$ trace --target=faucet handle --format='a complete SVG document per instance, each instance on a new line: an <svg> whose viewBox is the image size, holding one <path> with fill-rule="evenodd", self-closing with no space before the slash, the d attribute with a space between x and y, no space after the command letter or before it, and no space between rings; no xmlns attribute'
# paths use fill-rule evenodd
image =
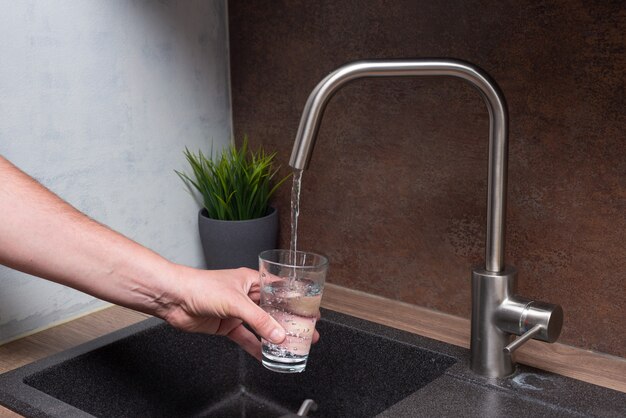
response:
<svg viewBox="0 0 626 418"><path fill-rule="evenodd" d="M562 329L563 319L563 311L561 306L515 296L505 301L500 308L498 325L501 330L520 336L504 348L505 353L511 353L520 347L526 342L532 338L550 343L555 342L558 338Z"/></svg>
<svg viewBox="0 0 626 418"><path fill-rule="evenodd" d="M543 330L543 325L538 324L526 332L509 344L503 349L504 352L510 354L514 351L520 347L526 342L532 338L537 334Z"/></svg>
<svg viewBox="0 0 626 418"><path fill-rule="evenodd" d="M552 304L539 301L531 301L527 306L520 319L520 334L532 328L536 325L543 325L534 338L545 342L552 343L556 341L561 333L563 322L563 310L560 305Z"/></svg>

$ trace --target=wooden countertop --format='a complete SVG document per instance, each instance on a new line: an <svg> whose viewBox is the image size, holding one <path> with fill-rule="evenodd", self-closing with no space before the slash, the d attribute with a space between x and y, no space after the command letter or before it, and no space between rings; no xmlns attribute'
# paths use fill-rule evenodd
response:
<svg viewBox="0 0 626 418"><path fill-rule="evenodd" d="M322 306L329 309L459 346L469 348L470 334L470 321L466 319L330 284L326 284ZM66 323L0 346L0 374L11 370L146 319L148 315L117 306L113 306ZM626 393L626 359L581 349L558 343L548 344L532 340L517 351L517 359L521 363ZM0 417L15 418L22 416L0 406Z"/></svg>

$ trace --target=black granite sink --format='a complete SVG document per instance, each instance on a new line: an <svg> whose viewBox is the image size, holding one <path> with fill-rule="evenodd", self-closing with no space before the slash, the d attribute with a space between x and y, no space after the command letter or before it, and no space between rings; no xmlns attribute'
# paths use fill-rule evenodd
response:
<svg viewBox="0 0 626 418"><path fill-rule="evenodd" d="M296 411L307 397L316 401L319 410L308 415L324 417L364 417L376 415L439 377L456 361L453 357L327 320L320 321L317 326L323 338L313 348L305 373L286 375L268 371L226 338L182 333L154 318L56 356L0 376L0 402L27 416L42 417L96 416L105 417L276 417Z"/></svg>
<svg viewBox="0 0 626 418"><path fill-rule="evenodd" d="M28 417L225 417L276 418L296 411L304 399L313 399L320 406L310 417L368 417L389 418L412 417L617 417L624 418L626 409L626 394L607 389L528 367L519 365L516 375L503 379L489 379L473 374L469 369L469 351L465 349L330 311L323 311L323 319L318 325L322 338L313 348L307 369L303 374L286 375L270 372L225 338L182 333L153 318L0 376L0 403Z"/></svg>

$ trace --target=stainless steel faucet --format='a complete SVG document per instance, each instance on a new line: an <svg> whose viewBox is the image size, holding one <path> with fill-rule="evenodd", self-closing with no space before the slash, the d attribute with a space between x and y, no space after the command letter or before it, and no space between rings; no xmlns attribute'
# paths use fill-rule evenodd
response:
<svg viewBox="0 0 626 418"><path fill-rule="evenodd" d="M513 352L531 338L554 343L560 334L563 318L563 312L560 306L529 300L516 295L516 268L504 264L504 256L508 143L508 116L506 102L498 86L485 71L469 63L451 59L410 59L412 60L359 61L342 66L320 81L309 96L304 108L289 164L295 169L304 171L308 166L325 107L335 92L352 80L368 77L445 76L462 78L477 88L486 103L490 119L486 252L484 268L473 268L472 276L471 369L479 374L491 377L503 377L514 373ZM521 336L512 342L513 335Z"/></svg>

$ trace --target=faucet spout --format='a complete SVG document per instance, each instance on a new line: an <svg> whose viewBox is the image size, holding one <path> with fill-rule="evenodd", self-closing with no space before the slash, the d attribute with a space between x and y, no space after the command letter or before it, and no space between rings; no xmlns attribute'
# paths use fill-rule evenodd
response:
<svg viewBox="0 0 626 418"><path fill-rule="evenodd" d="M302 170L308 167L325 107L335 92L352 80L371 77L443 76L450 76L464 79L477 88L486 103L489 115L489 168L488 179L487 228L485 270L498 273L504 269L504 256L508 142L508 114L505 99L496 83L481 69L469 63L451 59L414 59L409 60L375 61L359 61L342 66L320 81L311 93L305 105L300 122L290 160L290 165L295 169Z"/></svg>
<svg viewBox="0 0 626 418"><path fill-rule="evenodd" d="M563 320L563 313L560 306L525 299L515 295L516 281L516 271L514 267L505 265L504 256L508 145L508 116L506 102L496 83L480 68L462 61L450 59L414 59L408 60L354 62L341 67L324 78L312 91L305 105L296 137L289 165L298 170L305 170L309 163L325 107L335 92L352 80L369 77L446 76L461 78L469 82L479 91L486 104L489 116L489 145L487 205L487 227L484 268L475 268L472 272L472 305L471 368L478 374L493 377L504 377L514 372L513 352L531 338L552 342L558 338ZM512 335L520 335L516 341L511 341Z"/></svg>

